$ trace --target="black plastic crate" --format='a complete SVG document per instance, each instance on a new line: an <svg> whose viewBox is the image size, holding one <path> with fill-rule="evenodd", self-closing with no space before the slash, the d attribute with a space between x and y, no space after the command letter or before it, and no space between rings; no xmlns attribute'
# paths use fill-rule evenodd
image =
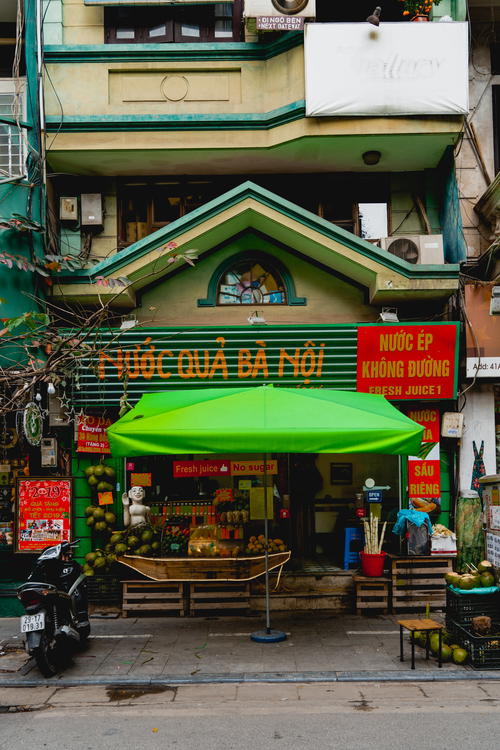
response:
<svg viewBox="0 0 500 750"><path fill-rule="evenodd" d="M122 585L120 580L114 576L104 575L95 575L87 577L87 586L88 600L90 603L109 604L121 604L122 598Z"/></svg>
<svg viewBox="0 0 500 750"><path fill-rule="evenodd" d="M457 623L453 623L453 632L460 645L469 652L469 662L472 667L479 670L500 669L500 623L496 622L492 624L493 635L481 636L471 633L469 629L465 628Z"/></svg>
<svg viewBox="0 0 500 750"><path fill-rule="evenodd" d="M493 621L500 621L500 591L491 593L477 594L458 594L447 587L446 594L446 627L452 633L454 624L458 624L465 627L470 625L474 617L484 615L491 617Z"/></svg>

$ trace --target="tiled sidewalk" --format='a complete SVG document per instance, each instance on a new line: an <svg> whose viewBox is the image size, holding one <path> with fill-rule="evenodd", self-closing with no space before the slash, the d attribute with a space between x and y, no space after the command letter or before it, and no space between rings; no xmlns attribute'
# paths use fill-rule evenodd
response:
<svg viewBox="0 0 500 750"><path fill-rule="evenodd" d="M368 617L311 612L305 613L274 614L271 627L287 632L288 636L284 642L273 644L258 644L250 640L250 632L264 628L263 617L193 618L158 617L118 619L92 619L92 635L88 649L75 655L74 661L64 669L64 678L140 678L217 675L288 673L351 672L381 673L386 672L410 672L410 646L405 644L406 662L399 661L399 631L395 616ZM38 670L23 652L18 618L0 619L0 680L39 678ZM427 663L422 649L417 649L417 664L413 675L437 669L437 661L432 657ZM469 668L444 663L442 672L454 677Z"/></svg>

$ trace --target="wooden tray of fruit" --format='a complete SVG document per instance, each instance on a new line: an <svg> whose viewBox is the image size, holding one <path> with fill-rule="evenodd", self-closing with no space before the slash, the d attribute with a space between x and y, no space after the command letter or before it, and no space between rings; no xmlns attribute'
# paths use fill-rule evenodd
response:
<svg viewBox="0 0 500 750"><path fill-rule="evenodd" d="M155 581L191 581L208 580L231 581L246 581L254 579L265 573L265 554L260 554L230 558L209 557L205 558L156 558L126 554L116 558L118 562ZM282 551L268 554L268 567L270 571L282 567L290 560L291 551Z"/></svg>

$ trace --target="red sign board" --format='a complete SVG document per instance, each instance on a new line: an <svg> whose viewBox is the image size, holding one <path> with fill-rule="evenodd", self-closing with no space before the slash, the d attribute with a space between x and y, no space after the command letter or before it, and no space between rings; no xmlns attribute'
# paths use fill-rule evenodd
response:
<svg viewBox="0 0 500 750"><path fill-rule="evenodd" d="M16 530L16 552L34 552L41 551L45 548L63 541L70 541L71 535L71 517L72 483L71 478L56 477L58 478L28 478L18 479L17 489Z"/></svg>
<svg viewBox="0 0 500 750"><path fill-rule="evenodd" d="M408 485L409 491L408 493L410 498L424 498L428 499L439 498L440 494L440 460L408 460Z"/></svg>
<svg viewBox="0 0 500 750"><path fill-rule="evenodd" d="M88 453L109 454L111 453L106 429L111 425L111 419L97 416L87 415L81 415L78 424L77 449L78 452Z"/></svg>
<svg viewBox="0 0 500 750"><path fill-rule="evenodd" d="M420 498L435 502L439 499L441 490L440 483L440 413L438 409L411 409L406 412L409 417L424 427L421 449L418 456L408 456L408 495L410 499Z"/></svg>
<svg viewBox="0 0 500 750"><path fill-rule="evenodd" d="M230 476L231 472L230 462L226 460L202 460L198 461L173 461L173 474L174 478L196 477L217 476L224 475Z"/></svg>
<svg viewBox="0 0 500 750"><path fill-rule="evenodd" d="M438 409L429 409L410 409L406 411L408 417L419 424L424 427L424 431L422 439L422 443L438 443L440 440L440 413Z"/></svg>
<svg viewBox="0 0 500 750"><path fill-rule="evenodd" d="M422 325L391 325L358 327L358 338L357 391L362 392L380 394L392 400L450 399L455 397L457 329L456 324Z"/></svg>

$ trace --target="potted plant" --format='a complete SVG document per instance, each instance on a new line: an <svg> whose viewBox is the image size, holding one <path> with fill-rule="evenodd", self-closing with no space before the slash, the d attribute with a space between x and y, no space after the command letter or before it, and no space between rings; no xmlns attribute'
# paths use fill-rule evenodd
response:
<svg viewBox="0 0 500 750"><path fill-rule="evenodd" d="M411 21L420 22L425 22L429 21L429 14L433 6L438 5L441 0L399 0L404 4L403 16L411 16Z"/></svg>

